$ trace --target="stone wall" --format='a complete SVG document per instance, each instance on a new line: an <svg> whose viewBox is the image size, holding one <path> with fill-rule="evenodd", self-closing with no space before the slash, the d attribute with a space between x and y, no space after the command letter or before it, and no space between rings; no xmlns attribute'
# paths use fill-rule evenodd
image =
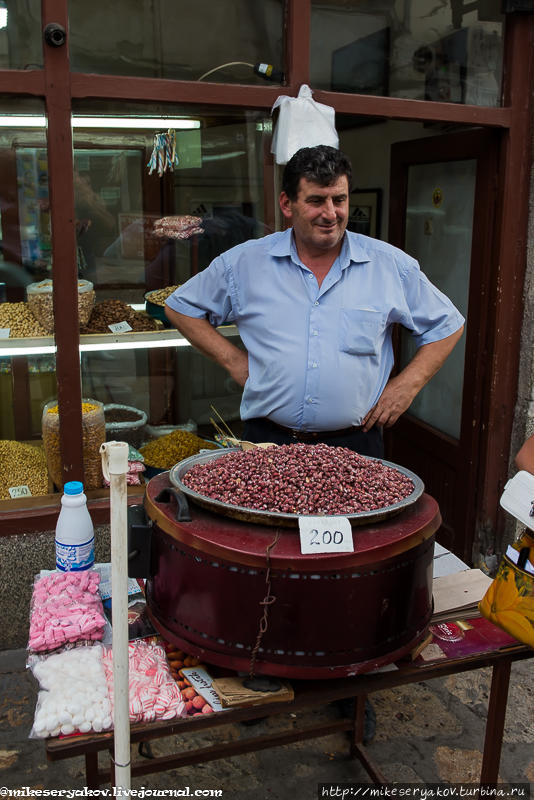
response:
<svg viewBox="0 0 534 800"><path fill-rule="evenodd" d="M521 339L517 397L515 409L509 460L509 477L513 476L517 471L514 463L515 455L528 437L534 434L534 182L531 170L531 185L529 205L529 224L528 229L525 279L523 295L524 306ZM508 515L505 530L502 542L498 543L501 552L505 549L507 544L513 540L520 526Z"/></svg>
<svg viewBox="0 0 534 800"><path fill-rule="evenodd" d="M0 584L0 605L4 618L4 624L0 631L0 650L25 648L28 640L29 612L34 577L42 569L55 569L55 556L54 531L0 537L0 563L2 567L2 580ZM97 526L95 530L95 557L97 562L110 562L110 526Z"/></svg>

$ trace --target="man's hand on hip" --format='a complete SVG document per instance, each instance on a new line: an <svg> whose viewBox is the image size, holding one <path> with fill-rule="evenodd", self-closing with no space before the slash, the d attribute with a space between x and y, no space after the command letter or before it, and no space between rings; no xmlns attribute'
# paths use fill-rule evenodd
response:
<svg viewBox="0 0 534 800"><path fill-rule="evenodd" d="M232 343L229 338L225 337L205 318L190 317L174 310L166 304L165 312L168 319L196 349L222 366L240 386L244 386L248 376L248 352L242 350Z"/></svg>
<svg viewBox="0 0 534 800"><path fill-rule="evenodd" d="M400 375L391 379L386 385L383 392L375 406L371 409L365 417L362 423L363 430L366 432L372 428L375 424L387 428L393 425L402 413L407 410L411 403L417 393L412 385L407 385L405 380Z"/></svg>
<svg viewBox="0 0 534 800"><path fill-rule="evenodd" d="M227 363L225 367L232 378L242 387L244 386L249 374L248 363L248 352L236 348L236 352L232 354L232 358L231 362Z"/></svg>
<svg viewBox="0 0 534 800"><path fill-rule="evenodd" d="M423 345L417 351L414 357L398 375L389 380L376 404L368 413L363 420L362 424L364 431L368 431L376 424L386 428L392 426L403 412L406 411L417 394L440 368L463 333L463 325L456 332L441 340Z"/></svg>

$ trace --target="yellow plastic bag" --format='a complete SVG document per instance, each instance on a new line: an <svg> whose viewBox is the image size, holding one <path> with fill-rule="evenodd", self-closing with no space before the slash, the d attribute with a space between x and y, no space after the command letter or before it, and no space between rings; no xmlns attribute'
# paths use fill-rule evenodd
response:
<svg viewBox="0 0 534 800"><path fill-rule="evenodd" d="M534 648L534 575L522 567L531 566L526 563L530 553L530 548L522 548L519 552L510 546L506 555L502 558L497 574L485 594L478 607L481 614L496 625L509 633L521 642Z"/></svg>

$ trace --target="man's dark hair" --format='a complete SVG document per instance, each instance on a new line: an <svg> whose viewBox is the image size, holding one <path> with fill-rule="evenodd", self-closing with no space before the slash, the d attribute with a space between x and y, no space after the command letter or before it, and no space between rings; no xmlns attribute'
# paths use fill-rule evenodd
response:
<svg viewBox="0 0 534 800"><path fill-rule="evenodd" d="M346 175L348 180L349 192L351 187L352 173L351 164L347 156L334 147L323 145L302 148L295 153L285 166L282 181L282 189L292 201L297 199L299 183L301 178L305 179L323 186L329 186L336 182L339 177Z"/></svg>

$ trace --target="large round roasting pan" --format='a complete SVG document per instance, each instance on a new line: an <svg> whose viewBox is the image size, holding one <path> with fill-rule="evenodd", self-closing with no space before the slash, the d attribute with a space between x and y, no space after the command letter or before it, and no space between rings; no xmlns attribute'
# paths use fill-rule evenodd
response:
<svg viewBox="0 0 534 800"><path fill-rule="evenodd" d="M190 502L185 514L181 499L186 497L170 483L168 471L147 482L144 507L149 524L137 531L139 542L146 538L150 553L147 565L143 565L149 614L157 630L169 641L204 661L232 670L250 671L250 661L267 607L268 620L255 661L256 673L295 678L332 678L363 673L395 661L413 649L423 636L432 613L432 562L435 534L441 519L436 501L424 492L417 501L391 519L353 527L353 551L316 554L302 553L295 529L234 519ZM267 592L274 602L265 606Z"/></svg>
<svg viewBox="0 0 534 800"><path fill-rule="evenodd" d="M216 513L243 521L269 525L294 527L298 526L299 514L257 510L221 502L201 494L185 485L183 481L184 476L196 465L205 464L219 458L224 458L230 453L240 452L240 448L232 448L223 450L211 451L198 454L185 459L174 466L170 471L169 477L171 484L180 490L195 503ZM384 520L401 512L416 502L424 492L424 485L422 481L416 474L405 468L393 463L380 459L381 463L396 470L409 478L414 483L414 488L411 494L402 500L389 506L373 510L340 515L349 519L352 525L364 525Z"/></svg>

